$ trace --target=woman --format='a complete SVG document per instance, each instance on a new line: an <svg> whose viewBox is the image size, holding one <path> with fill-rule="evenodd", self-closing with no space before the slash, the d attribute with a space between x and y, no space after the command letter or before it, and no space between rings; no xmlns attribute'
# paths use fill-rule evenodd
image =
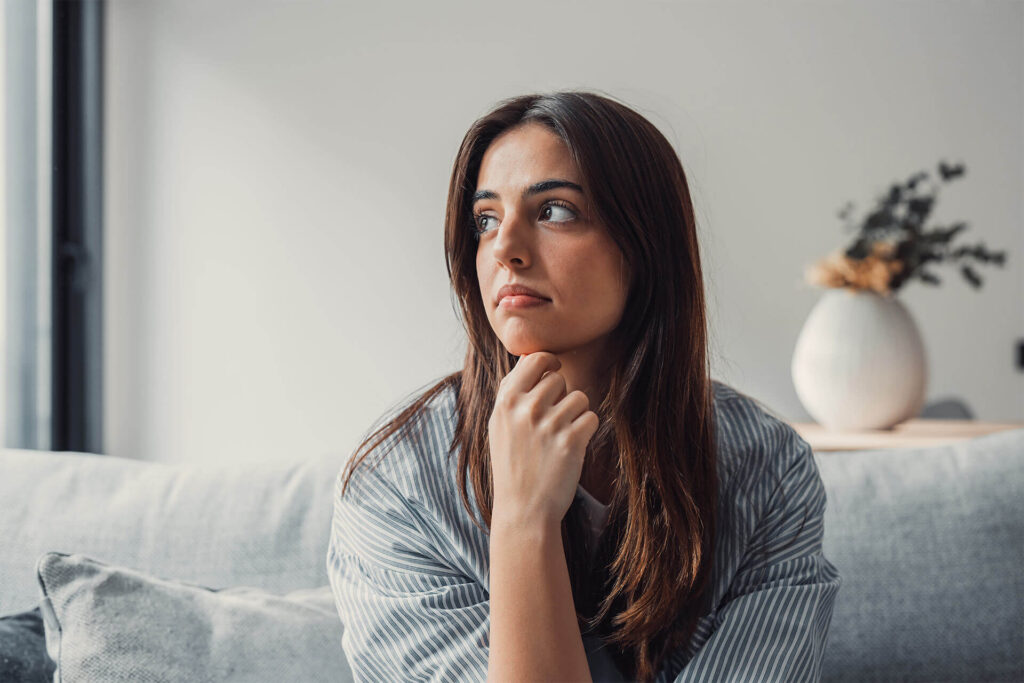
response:
<svg viewBox="0 0 1024 683"><path fill-rule="evenodd" d="M709 377L703 283L693 211L684 170L670 144L650 122L613 99L585 91L509 98L471 126L457 155L450 183L445 226L446 262L470 341L463 367L383 418L339 475L327 565L344 631L342 644L357 680L816 680L841 577L821 552L824 490L808 444L756 401Z"/></svg>

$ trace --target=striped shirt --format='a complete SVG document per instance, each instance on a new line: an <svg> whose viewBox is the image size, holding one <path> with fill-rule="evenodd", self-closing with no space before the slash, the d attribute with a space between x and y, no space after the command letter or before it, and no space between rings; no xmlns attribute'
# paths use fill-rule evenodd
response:
<svg viewBox="0 0 1024 683"><path fill-rule="evenodd" d="M458 452L448 457L456 420L455 389L450 387L427 403L423 418L408 437L384 443L395 446L372 472L373 453L352 477L344 496L340 496L342 476L336 480L332 526L325 563L343 629L341 644L356 681L484 681L487 674L489 634L489 539L473 522L462 503L456 477ZM720 486L715 555L711 579L712 609L700 619L691 640L665 660L656 681L819 681L820 667L841 576L822 553L825 493L810 446L787 424L761 408L752 398L714 380L714 408ZM582 638L594 680L621 680L621 675L601 649L601 641L589 636ZM483 523L471 485L468 494L475 518ZM389 418L405 407L401 404L381 420Z"/></svg>

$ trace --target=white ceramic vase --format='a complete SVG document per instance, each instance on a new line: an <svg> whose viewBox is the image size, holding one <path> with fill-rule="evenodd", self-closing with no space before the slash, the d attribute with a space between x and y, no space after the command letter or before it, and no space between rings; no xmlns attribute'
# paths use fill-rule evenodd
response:
<svg viewBox="0 0 1024 683"><path fill-rule="evenodd" d="M792 378L799 398L806 410L818 423L831 430L855 430L886 429L919 414L924 403L927 380L927 364L924 346L917 326L906 307L895 296L883 296L874 292L835 288L826 291L810 313L798 337L792 361Z"/></svg>

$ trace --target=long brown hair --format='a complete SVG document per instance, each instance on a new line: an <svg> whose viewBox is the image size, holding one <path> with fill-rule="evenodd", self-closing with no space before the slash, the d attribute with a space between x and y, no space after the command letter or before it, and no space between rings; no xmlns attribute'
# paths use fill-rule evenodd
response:
<svg viewBox="0 0 1024 683"><path fill-rule="evenodd" d="M471 483L488 533L491 518L492 490L487 427L499 382L516 362L489 325L479 289L471 202L484 152L498 135L528 121L545 125L564 141L582 178L595 218L605 225L624 256L632 277L622 320L611 335L614 361L603 400L595 408L601 425L588 446L587 459L598 453L614 459L615 478L608 525L602 534L594 563L587 562L588 538L579 497L563 519L563 540L581 632L601 636L624 674L640 680L653 679L666 657L690 639L701 616L707 612L719 490L704 290L693 207L684 170L671 144L648 119L609 97L589 92L567 91L507 98L471 125L458 151L450 179L444 234L447 268L469 340L463 369L445 377L364 440L352 458L344 485L365 457L398 430L405 434L429 400L450 387L457 391L457 424L449 454L459 451L458 482L464 506L475 521L466 486Z"/></svg>

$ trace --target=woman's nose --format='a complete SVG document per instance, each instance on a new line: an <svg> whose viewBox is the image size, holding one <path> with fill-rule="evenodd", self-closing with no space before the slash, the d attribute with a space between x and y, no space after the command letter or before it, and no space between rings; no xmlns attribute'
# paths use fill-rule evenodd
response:
<svg viewBox="0 0 1024 683"><path fill-rule="evenodd" d="M532 246L532 224L523 214L516 212L507 214L498 229L493 244L493 254L495 258L507 266L514 264L521 266L529 265Z"/></svg>

